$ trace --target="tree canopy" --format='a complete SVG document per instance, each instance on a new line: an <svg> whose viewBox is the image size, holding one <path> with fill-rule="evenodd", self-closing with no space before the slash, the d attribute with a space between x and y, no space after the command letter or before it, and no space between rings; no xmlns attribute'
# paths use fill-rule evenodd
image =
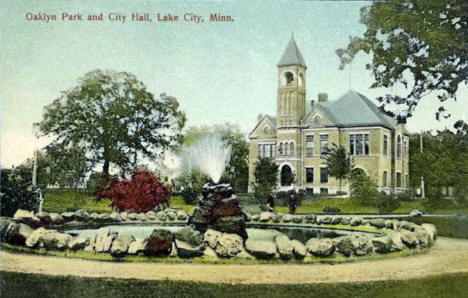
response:
<svg viewBox="0 0 468 298"><path fill-rule="evenodd" d="M349 153L346 152L346 148L342 146L339 146L333 143L333 147L329 150L326 155L326 163L328 174L329 175L339 180L339 192L341 189L342 179L346 178L350 173L352 169L353 163L352 159Z"/></svg>
<svg viewBox="0 0 468 298"><path fill-rule="evenodd" d="M391 103L403 106L402 113L396 115L391 111L385 111L391 115L395 116L401 121L405 121L407 117L411 117L421 98L433 92L441 102L457 99L457 90L462 83L466 84L468 79L468 7L465 0L450 0L446 1L430 0L391 0L387 1L373 1L370 6L366 6L361 9L361 23L367 27L363 37L351 37L346 49L340 49L336 51L341 61L340 69L352 61L357 54L362 51L373 56L372 63L365 66L372 71L375 81L371 88L384 87L403 86L408 93L403 96L388 94L377 98L384 110L386 105ZM446 111L441 105L435 117Z"/></svg>
<svg viewBox="0 0 468 298"><path fill-rule="evenodd" d="M103 172L108 176L110 163L126 172L137 165L139 158L145 158L154 159L166 149L175 147L180 140L181 136L180 132L184 125L186 120L184 113L180 111L178 101L173 97L161 93L160 98L156 98L147 90L145 85L132 74L125 72L95 70L88 73L80 79L78 85L61 93L61 96L45 107L44 117L39 126L41 133L45 135L55 137L50 147L63 148L72 147L78 145L86 151L86 157L95 163L103 164Z"/></svg>

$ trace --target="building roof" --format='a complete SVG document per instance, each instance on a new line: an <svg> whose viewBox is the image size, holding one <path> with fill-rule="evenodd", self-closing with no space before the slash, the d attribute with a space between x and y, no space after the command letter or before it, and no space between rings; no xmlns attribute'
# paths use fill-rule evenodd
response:
<svg viewBox="0 0 468 298"><path fill-rule="evenodd" d="M290 39L286 48L278 64L279 67L297 65L301 66L306 67L306 65L301 53L300 52L293 36L292 35Z"/></svg>
<svg viewBox="0 0 468 298"><path fill-rule="evenodd" d="M363 95L353 90L349 90L348 92L341 96L338 100L330 102L318 102L315 106L330 117L332 121L341 126L359 126L380 125L392 129L396 128L396 120L386 115L378 109L378 107Z"/></svg>

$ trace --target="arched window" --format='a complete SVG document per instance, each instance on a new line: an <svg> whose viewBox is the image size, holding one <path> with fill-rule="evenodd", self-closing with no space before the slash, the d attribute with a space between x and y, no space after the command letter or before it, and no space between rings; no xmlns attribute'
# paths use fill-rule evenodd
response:
<svg viewBox="0 0 468 298"><path fill-rule="evenodd" d="M284 148L283 143L280 143L279 146L279 155L283 155L284 151Z"/></svg>
<svg viewBox="0 0 468 298"><path fill-rule="evenodd" d="M295 154L295 149L294 142L291 142L290 145L290 154L293 155Z"/></svg>
<svg viewBox="0 0 468 298"><path fill-rule="evenodd" d="M319 115L318 115L314 117L314 122L315 124L319 124L321 119Z"/></svg>
<svg viewBox="0 0 468 298"><path fill-rule="evenodd" d="M263 130L263 133L268 135L270 133L270 129L269 126L265 126Z"/></svg>
<svg viewBox="0 0 468 298"><path fill-rule="evenodd" d="M284 74L285 78L286 84L290 84L292 81L293 83L294 77L293 73L288 71L289 72L287 72Z"/></svg>
<svg viewBox="0 0 468 298"><path fill-rule="evenodd" d="M289 143L285 143L284 146L285 144L285 155L289 155L290 154Z"/></svg>
<svg viewBox="0 0 468 298"><path fill-rule="evenodd" d="M397 158L401 158L401 154L402 146L401 136L399 134L397 137Z"/></svg>

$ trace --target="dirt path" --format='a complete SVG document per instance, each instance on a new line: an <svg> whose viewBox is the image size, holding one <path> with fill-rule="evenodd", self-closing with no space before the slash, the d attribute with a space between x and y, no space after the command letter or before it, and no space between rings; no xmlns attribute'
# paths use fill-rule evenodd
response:
<svg viewBox="0 0 468 298"><path fill-rule="evenodd" d="M434 246L428 253L406 257L385 259L333 265L325 264L295 265L218 265L184 264L130 263L116 263L31 255L18 254L2 251L2 270L19 272L38 273L53 275L73 275L90 277L125 278L131 278L151 280L176 280L221 283L240 283L244 284L261 283L308 283L331 282L352 282L371 281L391 279L403 279L416 278L445 273L468 272L468 240L462 240L446 238L439 238Z"/></svg>

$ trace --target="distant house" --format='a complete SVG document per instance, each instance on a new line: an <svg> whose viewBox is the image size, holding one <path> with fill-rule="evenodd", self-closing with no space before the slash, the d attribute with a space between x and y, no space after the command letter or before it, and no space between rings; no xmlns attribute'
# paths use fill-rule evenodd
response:
<svg viewBox="0 0 468 298"><path fill-rule="evenodd" d="M267 115L261 117L249 136L250 143L249 152L249 183L254 182L254 164L259 156L274 158L280 169L278 189L298 188L311 189L315 193L336 193L338 189L338 181L328 176L323 153L332 143L343 146L353 155L355 166L361 169L375 181L380 191L400 191L408 188L409 182L408 160L409 154L409 137L403 124L397 124L395 120L385 115L365 96L353 90L347 92L336 100L330 102L326 93L319 93L317 103L312 100L306 105L306 65L293 37L291 39L278 65L278 80L277 113L276 117ZM296 181L294 185L289 185L280 178L285 171L293 173ZM348 191L348 185L344 182L341 190Z"/></svg>

